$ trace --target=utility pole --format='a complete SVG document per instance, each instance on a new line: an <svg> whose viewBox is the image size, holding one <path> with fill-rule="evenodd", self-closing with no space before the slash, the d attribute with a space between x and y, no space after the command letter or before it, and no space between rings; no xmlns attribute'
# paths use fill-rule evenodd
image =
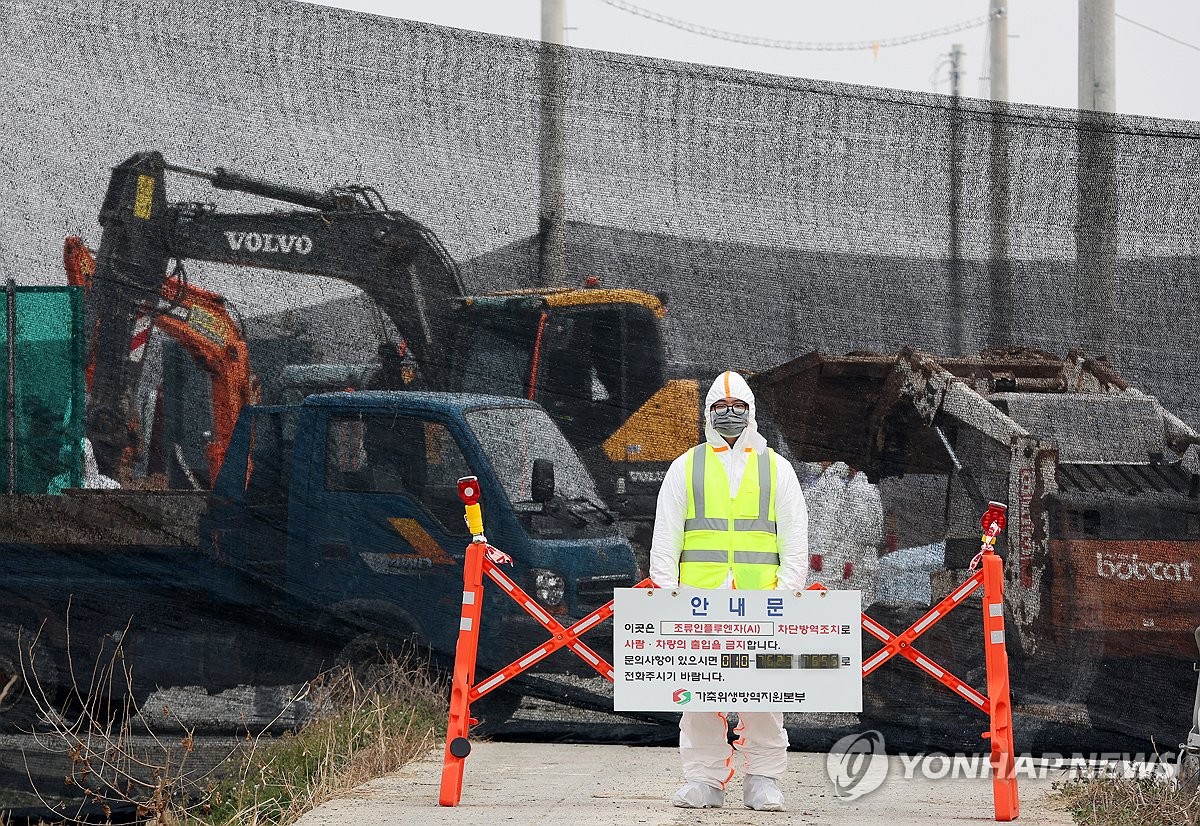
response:
<svg viewBox="0 0 1200 826"><path fill-rule="evenodd" d="M949 186L950 190L949 221L950 245L949 254L950 274L950 293L952 312L948 343L951 355L962 355L965 346L966 304L962 266L962 224L961 220L962 166L962 122L960 90L960 83L964 53L962 44L952 44L950 55L951 104L949 131L950 153Z"/></svg>
<svg viewBox="0 0 1200 826"><path fill-rule="evenodd" d="M536 287L563 286L566 282L564 160L566 75L564 0L541 0L541 38L543 42L539 56L541 107L539 150L540 186L539 195L539 261Z"/></svg>
<svg viewBox="0 0 1200 826"><path fill-rule="evenodd" d="M564 0L541 0L541 41L560 45L564 44L565 19Z"/></svg>
<svg viewBox="0 0 1200 826"><path fill-rule="evenodd" d="M960 96L961 63L965 54L962 44L955 43L951 45L950 60L950 70L951 92L952 97L957 98Z"/></svg>
<svg viewBox="0 0 1200 826"><path fill-rule="evenodd" d="M1079 41L1078 56L1079 111L1077 155L1078 216L1076 230L1076 302L1080 310L1081 333L1093 355L1102 355L1116 362L1117 334L1116 291L1118 211L1113 134L1115 103L1115 0L1079 0Z"/></svg>
<svg viewBox="0 0 1200 826"><path fill-rule="evenodd" d="M1115 112L1115 0L1078 0L1079 30L1078 68L1079 109L1110 113Z"/></svg>
<svg viewBox="0 0 1200 826"><path fill-rule="evenodd" d="M987 343L989 348L1002 348L1014 345L1013 317L1014 305L1010 251L1010 183L1007 124L1004 115L1004 104L1008 102L1008 0L989 0L989 78L991 109L989 169L990 218L991 232L988 268L990 320Z"/></svg>
<svg viewBox="0 0 1200 826"><path fill-rule="evenodd" d="M990 100L1008 102L1008 47L1007 0L990 0L988 24L989 34L989 68Z"/></svg>

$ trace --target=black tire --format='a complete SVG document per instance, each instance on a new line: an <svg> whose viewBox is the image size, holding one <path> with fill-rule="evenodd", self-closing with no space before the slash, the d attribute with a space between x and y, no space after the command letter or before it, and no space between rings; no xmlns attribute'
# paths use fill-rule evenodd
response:
<svg viewBox="0 0 1200 826"><path fill-rule="evenodd" d="M444 670L412 629L402 629L393 635L386 635L376 632L365 632L358 635L345 645L336 660L338 666L347 666L352 670L357 681L366 688L370 688L387 679L397 665L421 671L430 680L437 681L445 678Z"/></svg>
<svg viewBox="0 0 1200 826"><path fill-rule="evenodd" d="M436 685L443 686L448 698L452 677L453 663L435 654L422 644L415 632L409 632L387 637L373 631L358 635L345 646L337 660L339 664L349 666L360 684L368 688L387 680L397 663L422 671L424 678ZM470 715L479 721L471 730L472 737L491 737L496 735L520 707L522 696L519 692L502 687L492 691L471 705ZM477 675L476 682L483 682L485 675Z"/></svg>

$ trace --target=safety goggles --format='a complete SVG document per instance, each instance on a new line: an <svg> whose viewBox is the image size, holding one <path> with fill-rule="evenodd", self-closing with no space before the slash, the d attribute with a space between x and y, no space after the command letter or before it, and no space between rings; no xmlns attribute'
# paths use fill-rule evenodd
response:
<svg viewBox="0 0 1200 826"><path fill-rule="evenodd" d="M710 408L711 412L719 415L731 411L738 414L746 412L749 407L747 403L740 401L736 401L732 403L727 403L723 401L717 401Z"/></svg>

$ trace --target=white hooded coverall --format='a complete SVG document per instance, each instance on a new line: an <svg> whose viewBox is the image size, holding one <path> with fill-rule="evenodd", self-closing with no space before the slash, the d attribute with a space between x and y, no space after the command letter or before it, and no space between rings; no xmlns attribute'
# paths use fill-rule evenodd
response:
<svg viewBox="0 0 1200 826"><path fill-rule="evenodd" d="M735 757L741 756L745 773L779 779L785 772L788 741L781 712L740 712L734 749L728 744L725 712L683 712L680 724L680 750L685 780L702 782L723 789L734 774ZM722 450L717 454L729 479L731 497L736 495L748 461L747 447L762 452L768 448L756 425L754 395L740 373L726 372L717 377L707 394L704 409L706 443ZM803 590L808 570L807 509L796 473L788 461L777 459L775 484L777 539L780 561L777 590ZM675 460L666 473L658 497L650 560L650 577L660 588L679 588L679 558L683 546L684 524L687 513L687 483L685 469L686 453ZM730 396L749 404L748 424L731 447L710 423L709 409L715 401ZM733 577L730 570L724 588L733 587Z"/></svg>

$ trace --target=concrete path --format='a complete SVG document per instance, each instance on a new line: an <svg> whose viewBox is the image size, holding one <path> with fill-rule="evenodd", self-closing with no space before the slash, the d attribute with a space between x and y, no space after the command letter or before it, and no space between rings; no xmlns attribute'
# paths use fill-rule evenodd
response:
<svg viewBox="0 0 1200 826"><path fill-rule="evenodd" d="M881 824L895 826L936 823L994 823L990 779L904 780L900 758L891 757L888 776L880 788L849 804L835 797L825 769L824 754L789 753L789 771L782 785L789 805L786 813L753 812L742 807L740 778L730 784L724 809L702 811L673 808L667 801L680 782L677 751L664 748L478 742L468 759L462 801L457 808L437 806L441 767L441 748L396 774L367 783L346 798L323 805L300 820L299 826L414 824L543 824L557 826L611 826L615 824L718 824L722 826L770 824ZM1051 781L1020 778L1021 816L1017 822L1023 826L1068 825L1073 819L1046 800Z"/></svg>

